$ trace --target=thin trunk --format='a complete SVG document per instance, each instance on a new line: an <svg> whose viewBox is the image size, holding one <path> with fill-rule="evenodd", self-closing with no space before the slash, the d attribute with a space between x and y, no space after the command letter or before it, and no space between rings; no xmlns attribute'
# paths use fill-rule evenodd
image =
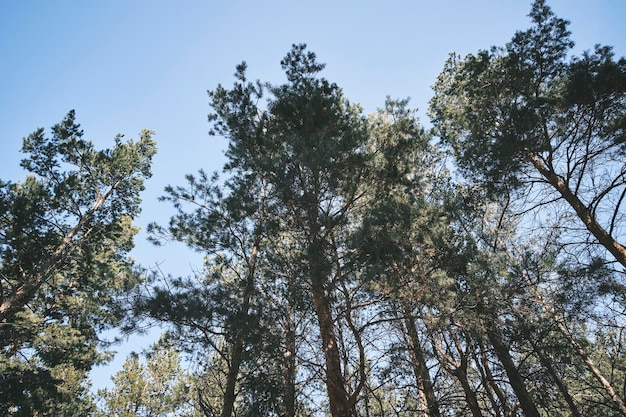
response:
<svg viewBox="0 0 626 417"><path fill-rule="evenodd" d="M287 314L285 334L285 341L286 347L284 355L285 357L285 364L283 374L284 391L283 396L283 404L282 417L295 417L296 413L296 347L295 326L291 318L291 311L288 311Z"/></svg>
<svg viewBox="0 0 626 417"><path fill-rule="evenodd" d="M457 378L461 384L468 405L472 413L472 417L483 417L478 401L475 390L470 386L466 369L462 366L455 369L453 373Z"/></svg>
<svg viewBox="0 0 626 417"><path fill-rule="evenodd" d="M231 355L227 374L226 385L223 397L222 413L221 417L232 417L236 398L236 385L244 353L245 340L250 330L248 323L240 323L237 330L231 351ZM264 222L264 211L265 187L261 196L261 203L256 221L256 228L250 254L247 260L247 273L240 314L240 320L246 320L249 313L250 308L255 289L255 278L258 255L261 243L262 234L260 225Z"/></svg>
<svg viewBox="0 0 626 417"><path fill-rule="evenodd" d="M586 352L581 344L576 340L563 323L557 320L557 326L561 332L581 357L589 370L600 383L611 399L616 407L622 415L626 416L626 405L617 393L617 392L608 380L603 375L600 370Z"/></svg>
<svg viewBox="0 0 626 417"><path fill-rule="evenodd" d="M241 364L243 359L245 339L249 330L247 324L239 325L231 351L231 355L228 367L226 382L226 386L223 397L222 417L231 417L233 413L236 396L235 390ZM257 239L252 249L250 260L249 267L240 315L240 319L245 319L249 312L250 306L254 292L254 276L258 251L259 240Z"/></svg>
<svg viewBox="0 0 626 417"><path fill-rule="evenodd" d="M342 292L344 293L346 306L345 315L346 323L352 334L357 345L359 355L358 382L352 392L348 394L348 408L354 410L360 394L364 387L367 379L366 371L367 361L365 349L361 336L361 332L354 323L352 317L352 301L343 276L341 263L339 254L337 251L337 245L333 237L333 248L335 256L336 276L337 281L341 283ZM346 363L343 369L348 369L348 364ZM347 352L346 357L347 360Z"/></svg>
<svg viewBox="0 0 626 417"><path fill-rule="evenodd" d="M39 272L30 276L24 275L24 282L8 297L0 302L0 329L7 325L16 313L23 309L26 304L30 301L38 289L54 274L57 269L61 267L74 248L73 244L76 237L79 233L83 232L82 241L86 240L93 230L93 228L83 231L88 222L107 200L121 185L123 181L118 179L110 188L107 192L99 196L94 202L87 212L81 217L73 228L64 236L62 240L52 252Z"/></svg>
<svg viewBox="0 0 626 417"><path fill-rule="evenodd" d="M531 158L532 163L540 173L559 193L574 210L591 234L596 238L598 242L608 250L623 267L626 267L626 248L614 239L600 224L591 211L568 186L563 179L559 176L538 157L534 154Z"/></svg>
<svg viewBox="0 0 626 417"><path fill-rule="evenodd" d="M545 312L544 314L554 322L561 333L578 354L594 377L598 380L605 391L613 402L616 408L622 415L626 416L626 405L610 382L602 373L589 356L582 345L576 339L571 333L565 324L557 316L553 308L546 302L542 296L536 289L530 279L525 274L523 277L530 288L535 298L543 307Z"/></svg>
<svg viewBox="0 0 626 417"><path fill-rule="evenodd" d="M450 328L449 332L450 336L453 341L460 356L460 360L457 362L449 355L443 347L440 336L433 336L433 341L435 349L439 352L439 361L442 367L459 381L462 387L466 401L469 407L473 417L483 417L481 412L476 393L469 383L467 374L468 360L468 354L463 348L454 331Z"/></svg>
<svg viewBox="0 0 626 417"><path fill-rule="evenodd" d="M474 362L478 371L479 372L483 387L491 405L491 408L496 417L501 417L502 413L501 406L497 402L494 396L493 378L489 369L485 369L488 365L481 344L477 342L478 353L475 348L472 353ZM495 395L499 395L497 391Z"/></svg>
<svg viewBox="0 0 626 417"><path fill-rule="evenodd" d="M222 417L230 417L233 415L234 405L236 398L235 388L239 371L243 356L243 338L240 331L234 344L233 344L231 357L228 365L228 369L226 381L226 386L223 397Z"/></svg>
<svg viewBox="0 0 626 417"><path fill-rule="evenodd" d="M532 161L535 166L574 208L589 230L598 238L599 242L611 252L622 265L626 266L626 249L612 238L599 224L578 198L567 186L562 179L546 166L535 156ZM588 355L582 345L576 340L567 327L557 316L552 306L548 304L537 290L534 283L526 274L521 274L535 298L545 309L545 315L554 322L561 333L583 360L589 370L600 383L622 415L626 416L626 405L615 389ZM619 259L623 254L623 260ZM507 247L502 243L503 248ZM513 260L513 255L509 255Z"/></svg>
<svg viewBox="0 0 626 417"><path fill-rule="evenodd" d="M576 406L574 400L570 394L563 380L559 376L554 368L550 359L542 352L538 349L537 353L541 363L542 363L557 386L568 406L570 410L572 417L582 417Z"/></svg>
<svg viewBox="0 0 626 417"><path fill-rule="evenodd" d="M322 349L325 359L326 385L330 408L332 417L349 417L351 412L349 405L347 393L341 367L341 362L339 349L334 329L334 324L330 308L330 304L321 277L314 277L312 284L312 294L315 311L318 319L320 333L322 340Z"/></svg>
<svg viewBox="0 0 626 417"><path fill-rule="evenodd" d="M453 373L457 378L461 384L467 402L474 417L483 417L479 404L476 392L469 383L468 374L467 376L468 360L469 356L468 351L470 347L467 339L465 344L466 348L464 350L457 336L451 328L449 331L461 358L460 357L460 362Z"/></svg>
<svg viewBox="0 0 626 417"><path fill-rule="evenodd" d="M320 236L321 227L318 221L318 209L319 205L317 188L313 187L311 191L304 194L308 204L306 227L309 233L308 238L308 248L307 259L313 304L317 319L322 343L322 350L325 360L326 386L330 409L331 417L351 417L351 410L345 382L342 371L341 358L337 336L335 332L335 324L331 310L331 302L327 290L328 273L326 265L333 260L327 259L325 250L327 242ZM317 184L316 172L314 171L313 183Z"/></svg>
<svg viewBox="0 0 626 417"><path fill-rule="evenodd" d="M526 417L540 417L540 414L524 383L523 379L518 370L512 358L508 349L504 344L500 337L498 330L493 326L489 326L486 333L489 340L498 358L503 366L509 380L509 382L519 401L522 409Z"/></svg>
<svg viewBox="0 0 626 417"><path fill-rule="evenodd" d="M440 417L440 413L438 401L435 395L432 382L425 358L418 332L410 310L407 305L403 305L404 325L404 334L411 360L411 363L418 386L419 395L424 404L423 408L426 415L430 417Z"/></svg>

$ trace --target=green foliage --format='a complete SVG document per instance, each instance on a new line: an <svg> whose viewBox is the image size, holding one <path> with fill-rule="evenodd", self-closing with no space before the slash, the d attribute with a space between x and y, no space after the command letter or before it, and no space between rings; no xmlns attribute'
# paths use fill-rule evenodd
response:
<svg viewBox="0 0 626 417"><path fill-rule="evenodd" d="M566 21L555 16L543 0L536 0L531 11L532 28L516 33L508 44L462 58L451 57L437 83L431 106L435 131L425 132L406 100L387 100L384 108L366 118L337 85L319 76L324 67L304 45L294 45L281 62L287 82L277 85L249 81L245 62L237 67L233 87L210 90L212 134L228 138L226 178L199 171L182 187L167 187L164 199L177 210L167 226L150 225L155 243L176 240L205 255L205 269L188 278L161 277L136 305L138 313L168 324L170 339L195 358L199 408L206 416L259 415L468 415L596 415L625 412L621 398L623 367L622 337L623 315L611 318L610 309L618 307L623 278L579 229L569 227L556 205L557 216L543 208L563 200L603 247L608 248L623 227L624 165L624 60L615 61L610 48L601 47L578 58L567 58L573 45ZM448 169L454 161L465 175L456 185Z"/></svg>
<svg viewBox="0 0 626 417"><path fill-rule="evenodd" d="M132 354L113 379L115 387L98 392L99 411L87 392L85 376L91 367L108 359L96 338L99 331L119 324L123 316L121 296L142 280L127 253L131 248L143 179L148 176L154 144L146 131L136 143L117 138L113 150L98 151L85 139L71 112L46 138L42 129L25 138L23 167L32 172L23 183L0 183L0 272L2 296L0 306L0 410L8 415L221 416L408 416L625 415L624 271L606 259L606 249L626 266L626 249L618 243L624 232L626 113L626 60L614 58L611 48L600 46L577 57L568 57L573 45L566 21L555 16L543 0L534 1L530 29L515 33L510 43L463 57L451 56L437 82L431 108L435 130L424 130L407 100L387 100L383 108L368 116L344 96L340 87L320 76L325 66L303 44L294 45L281 62L287 81L278 85L248 80L246 63L237 66L234 85L209 90L211 133L229 139L224 176L200 171L181 186L168 186L162 199L176 210L167 225L149 225L152 243L181 242L205 256L203 268L188 277L174 277L157 270L135 295L129 331L142 319L156 320L168 327L163 339L185 354L194 375L182 371L178 352L162 344L141 355ZM447 171L455 162L464 176L455 177ZM571 217L583 220L579 227L572 226Z"/></svg>
<svg viewBox="0 0 626 417"><path fill-rule="evenodd" d="M157 345L139 355L133 352L126 360L122 369L112 377L113 387L97 391L102 406L99 412L102 416L129 417L150 417L183 416L191 417L200 415L195 411L193 380L181 367L179 354L175 350Z"/></svg>
<svg viewBox="0 0 626 417"><path fill-rule="evenodd" d="M542 140L542 121L553 112L555 101L554 87L564 76L564 57L573 44L566 29L567 22L554 16L551 10L540 1L534 3L531 16L536 26L526 31L516 33L512 41L504 48L493 47L489 50L483 50L462 60L454 55L449 59L435 86L435 96L431 102L431 111L437 132L444 141L452 145L459 162L465 173L483 180L482 184L497 190L520 186L519 173L527 159L527 153L541 152L549 145Z"/></svg>
<svg viewBox="0 0 626 417"><path fill-rule="evenodd" d="M387 100L384 108L367 118L343 96L341 88L318 75L324 67L304 45L295 45L281 63L288 82L280 86L248 81L245 63L238 66L233 87L210 90L212 131L229 139L227 179L204 173L188 177L186 187L167 187L165 198L177 211L167 227L151 225L154 241L177 240L206 255L205 270L191 278L165 277L138 306L141 313L169 324L172 337L198 361L199 405L205 415L294 415L321 407L335 415L402 413L514 415L518 401L526 414L575 412L588 404L567 394L601 388L585 348L590 341L584 327L606 288L619 288L608 268L572 265L559 240L518 254L514 245L527 243L517 233L518 221L510 210L524 205L513 198L531 173L530 157L550 152L551 142L541 135L544 118L557 130L569 67L564 60L571 43L565 24L539 0L532 9L533 29L516 34L510 45L457 62L451 60L442 76L433 105L439 135L457 151L458 162L483 186L453 184L446 168L445 148L436 148L405 100ZM594 285L551 287L568 275ZM573 383L584 377L586 388Z"/></svg>
<svg viewBox="0 0 626 417"><path fill-rule="evenodd" d="M532 28L517 33L506 47L495 47L461 59L457 56L451 56L435 86L436 95L431 102L433 121L442 140L451 145L464 172L497 191L519 187L522 183L532 155L551 153L550 159L557 169L567 155L561 156L561 148L569 144L571 152L577 146L593 141L606 146L602 153L612 155L612 144L623 142L625 68L623 59L614 63L611 48L598 46L594 53L585 53L582 58L573 58L569 63L567 54L573 45L567 26L568 22L555 16L544 1L535 1L530 16L534 24Z"/></svg>
<svg viewBox="0 0 626 417"><path fill-rule="evenodd" d="M86 392L80 388L92 366L107 359L107 355L99 350L97 332L119 324L123 314L119 297L142 280L133 262L127 255L133 246L133 237L138 229L132 225L133 218L139 214L140 193L143 189L143 179L150 175L150 160L155 151L155 144L149 131L142 132L140 141L124 143L118 135L113 149L97 151L91 142L85 140L72 110L63 121L52 128L52 137L46 137L42 128L24 139L23 152L27 154L21 165L31 173L23 183L0 183L0 291L0 343L2 347L0 389L3 411L9 414L70 415L60 411L63 403L79 405ZM46 402L54 398L55 408Z"/></svg>

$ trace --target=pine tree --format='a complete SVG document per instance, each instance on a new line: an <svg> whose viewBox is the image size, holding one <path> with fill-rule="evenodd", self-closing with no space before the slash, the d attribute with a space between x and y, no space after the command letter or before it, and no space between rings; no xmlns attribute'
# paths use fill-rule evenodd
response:
<svg viewBox="0 0 626 417"><path fill-rule="evenodd" d="M139 194L143 189L143 180L150 176L150 164L156 148L150 131L143 131L138 142L125 142L118 136L112 149L97 151L91 142L85 140L72 110L62 122L52 127L52 137L46 137L42 128L24 139L23 152L27 155L21 164L31 174L21 183L0 183L0 342L2 349L0 356L0 409L6 415L67 415L78 411L61 411L60 404L86 405L87 391L82 384L92 366L107 360L107 355L99 349L98 332L119 324L124 313L120 306L120 297L142 280L137 268L127 255L133 246L133 238L138 229L131 224L139 212Z"/></svg>

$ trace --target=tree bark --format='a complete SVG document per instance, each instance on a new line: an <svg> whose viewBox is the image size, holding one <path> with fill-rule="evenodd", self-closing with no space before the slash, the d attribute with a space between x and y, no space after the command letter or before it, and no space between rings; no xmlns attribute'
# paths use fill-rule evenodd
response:
<svg viewBox="0 0 626 417"><path fill-rule="evenodd" d="M492 407L493 412L496 417L501 417L503 414L507 416L510 415L510 409L505 395L497 384L489 366L489 362L482 343L477 340L477 345L478 351L474 351L474 358L477 368L481 375L482 382ZM494 397L494 393L497 399Z"/></svg>
<svg viewBox="0 0 626 417"><path fill-rule="evenodd" d="M283 399L283 404L282 417L295 417L296 413L296 336L294 323L292 322L291 311L287 311L286 315L285 334L285 342L286 348L284 354L285 358L285 362L283 374L283 382L284 386Z"/></svg>
<svg viewBox="0 0 626 417"><path fill-rule="evenodd" d="M580 413L577 408L574 400L570 394L563 380L559 376L554 368L550 359L538 348L537 354L541 362L546 369L553 380L557 386L568 406L570 410L572 417L582 417Z"/></svg>
<svg viewBox="0 0 626 417"><path fill-rule="evenodd" d="M86 241L94 228L84 230L87 223L117 189L124 182L122 178L113 184L106 192L98 197L90 208L78 221L64 237L51 254L40 271L29 276L25 274L23 283L8 297L0 302L0 329L8 324L17 312L21 311L24 307L33 297L36 292L64 263L75 247L74 240L82 231L83 235L81 241Z"/></svg>
<svg viewBox="0 0 626 417"><path fill-rule="evenodd" d="M626 267L626 248L612 237L600 224L591 211L568 186L564 180L554 172L554 170L546 165L538 156L532 154L531 159L533 165L552 187L556 189L557 191L574 210L585 226L601 245L607 249L623 267Z"/></svg>
<svg viewBox="0 0 626 417"><path fill-rule="evenodd" d="M524 383L523 379L514 363L509 351L502 341L498 330L493 325L487 327L487 337L492 346L506 373L510 384L518 399L521 407L526 417L540 417L540 414Z"/></svg>
<svg viewBox="0 0 626 417"><path fill-rule="evenodd" d="M584 362L590 372L599 382L614 404L616 408L622 415L626 416L626 405L623 400L609 381L602 373L589 356L582 345L571 333L563 321L558 318L552 306L548 304L534 286L530 279L526 275L522 275L524 279L529 286L536 300L543 306L546 316L550 318L565 338Z"/></svg>
<svg viewBox="0 0 626 417"><path fill-rule="evenodd" d="M327 243L321 235L322 228L319 222L319 212L318 187L313 187L313 189L306 193L304 199L307 203L306 216L306 229L308 233L307 261L313 304L317 319L322 343L322 351L325 359L326 387L332 417L350 417L352 412L341 365L341 357L331 309L331 302L328 292L328 284L331 259L327 259L326 254ZM313 171L313 184L318 184L317 172Z"/></svg>
<svg viewBox="0 0 626 417"><path fill-rule="evenodd" d="M441 338L437 336L432 337L435 348L439 353L439 361L442 367L459 381L463 390L465 398L473 417L483 417L475 390L470 385L467 374L468 360L468 350L463 348L458 338L453 329L449 329L449 334L455 345L460 357L459 361L455 361L446 351L443 347L441 342Z"/></svg>
<svg viewBox="0 0 626 417"><path fill-rule="evenodd" d="M242 323L238 328L231 351L231 355L227 373L226 386L223 397L222 413L222 417L232 417L236 398L235 390L240 368L243 358L245 341L248 331L247 323ZM252 249L248 267L247 277L245 286L240 314L240 318L245 320L248 315L254 291L254 277L260 241L260 237L258 233Z"/></svg>
<svg viewBox="0 0 626 417"><path fill-rule="evenodd" d="M405 339L409 352L412 367L418 386L419 396L425 404L424 410L426 415L430 417L440 417L440 413L438 401L435 395L432 382L425 358L418 332L415 326L414 320L410 310L406 304L402 306L404 318L403 323Z"/></svg>
<svg viewBox="0 0 626 417"><path fill-rule="evenodd" d="M223 395L222 410L221 417L231 417L233 414L236 397L235 389L243 354L243 336L241 331L239 331L236 339L231 351L231 356L228 365L228 369L226 381L226 387Z"/></svg>
<svg viewBox="0 0 626 417"><path fill-rule="evenodd" d="M600 370L586 352L581 344L576 340L563 323L557 320L557 327L583 360L589 370L600 383L613 402L616 408L622 415L626 416L626 405L617 392L611 384L610 381L605 378Z"/></svg>
<svg viewBox="0 0 626 417"><path fill-rule="evenodd" d="M237 330L231 352L231 356L227 374L226 386L223 397L222 417L232 417L236 398L236 385L244 353L245 339L250 329L247 323L240 323ZM264 211L265 187L261 196L261 204L259 208L251 251L247 261L247 272L245 285L243 294L242 305L239 315L239 320L246 320L250 309L255 290L255 278L258 256L262 239L261 226L264 220Z"/></svg>
<svg viewBox="0 0 626 417"><path fill-rule="evenodd" d="M465 367L461 366L462 367L457 368L453 373L457 378L461 384L466 400L471 411L473 417L483 417L477 398L476 393L472 388L469 383L467 375L467 371Z"/></svg>
<svg viewBox="0 0 626 417"><path fill-rule="evenodd" d="M314 276L312 284L312 294L315 311L318 319L320 333L322 340L322 350L324 355L326 367L326 385L330 408L332 417L350 417L351 413L341 367L340 353L334 328L334 324L326 291L322 278L318 276Z"/></svg>

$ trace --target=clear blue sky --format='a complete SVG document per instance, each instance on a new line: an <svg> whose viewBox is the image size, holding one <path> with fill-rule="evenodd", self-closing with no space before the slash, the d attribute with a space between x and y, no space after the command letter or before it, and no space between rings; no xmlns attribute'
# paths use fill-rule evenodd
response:
<svg viewBox="0 0 626 417"><path fill-rule="evenodd" d="M465 54L508 42L515 31L528 28L531 0L294 1L124 0L80 1L0 0L0 179L19 180L24 175L19 168L21 139L39 127L49 128L74 108L87 137L101 147L110 147L117 132L135 139L142 128L155 130L159 153L154 161L153 178L147 182L140 225L155 221L166 223L172 211L168 205L156 201L166 184L183 184L183 176L202 168L208 171L221 170L225 140L209 137L207 90L219 84L231 85L235 65L247 60L250 77L276 83L284 81L279 63L292 44L304 42L328 65L323 75L343 88L348 99L361 104L368 113L383 105L386 95L396 98L411 97L423 120L432 85L450 51ZM557 15L570 21L577 54L599 43L613 46L618 57L626 54L626 0L547 0ZM133 256L147 267L158 262L165 271L180 275L191 273L191 266L199 267L198 257L179 247L153 248L140 233ZM111 372L118 370L128 349L141 350L149 341L136 337L126 344L112 365L93 374L96 387L105 385Z"/></svg>

